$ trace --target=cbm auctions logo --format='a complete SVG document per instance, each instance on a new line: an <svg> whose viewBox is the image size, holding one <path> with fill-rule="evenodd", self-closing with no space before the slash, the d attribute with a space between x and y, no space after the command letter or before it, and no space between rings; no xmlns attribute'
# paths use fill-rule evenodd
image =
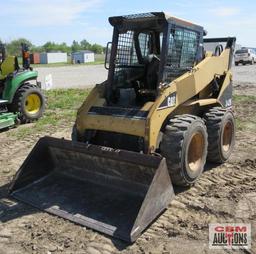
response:
<svg viewBox="0 0 256 254"><path fill-rule="evenodd" d="M249 224L237 223L239 224L210 224L209 227L209 248L212 249L250 249L251 247L251 225Z"/></svg>

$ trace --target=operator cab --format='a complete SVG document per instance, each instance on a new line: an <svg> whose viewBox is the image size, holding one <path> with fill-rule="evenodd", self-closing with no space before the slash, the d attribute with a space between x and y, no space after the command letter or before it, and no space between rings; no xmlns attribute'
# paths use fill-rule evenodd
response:
<svg viewBox="0 0 256 254"><path fill-rule="evenodd" d="M111 48L110 60L106 98L109 105L129 107L129 105L139 107L148 101L154 101L157 97L160 85L168 84L192 68L198 62L202 60L203 56L203 47L202 49L204 31L202 27L167 15L161 12L150 13L113 17L109 18L109 22L114 28L113 38ZM107 47L107 55L109 49Z"/></svg>

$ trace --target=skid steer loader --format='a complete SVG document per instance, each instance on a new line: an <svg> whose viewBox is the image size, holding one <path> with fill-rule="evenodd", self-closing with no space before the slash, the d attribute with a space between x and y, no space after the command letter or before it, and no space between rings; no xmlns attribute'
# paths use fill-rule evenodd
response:
<svg viewBox="0 0 256 254"><path fill-rule="evenodd" d="M17 173L10 189L11 196L38 208L109 235L133 242L153 220L163 212L175 196L172 184L186 186L193 184L203 171L206 160L217 163L225 162L231 154L234 144L235 125L232 110L232 78L231 69L235 38L204 39L205 32L202 26L158 12L114 17L109 18L110 23L114 28L112 43L108 43L106 55L106 66L109 70L107 80L93 89L78 111L72 135L72 141L63 140L47 137L40 139ZM204 52L204 43L216 43L215 52Z"/></svg>

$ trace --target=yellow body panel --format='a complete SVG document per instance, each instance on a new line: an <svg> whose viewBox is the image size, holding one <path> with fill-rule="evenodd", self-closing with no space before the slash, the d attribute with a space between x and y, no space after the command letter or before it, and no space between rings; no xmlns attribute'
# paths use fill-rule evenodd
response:
<svg viewBox="0 0 256 254"><path fill-rule="evenodd" d="M218 103L218 100L216 99L200 99L198 100L190 100L185 103L184 102L184 106L189 107L189 106L193 106L198 104L199 106L203 106L212 105Z"/></svg>
<svg viewBox="0 0 256 254"><path fill-rule="evenodd" d="M1 65L1 70L0 79L2 79L6 78L6 76L14 72L15 70L15 57L13 56L8 56L3 62Z"/></svg>
<svg viewBox="0 0 256 254"><path fill-rule="evenodd" d="M225 49L220 56L214 56L211 54L207 54L204 60L197 65L190 71L179 77L172 82L160 91L160 93L155 102L147 102L140 110L150 112L145 120L141 120L130 118L112 116L98 115L90 115L88 112L92 106L104 106L106 102L104 98L104 87L106 83L96 86L92 91L78 112L76 123L77 129L80 134L84 133L85 130L89 130L91 129L108 131L127 134L144 137L145 145L145 150L149 153L154 151L157 147L159 134L163 124L170 115L178 108L182 111L186 112L186 107L195 105L204 106L219 103L218 99L202 98L197 101L189 101L196 95L200 95L200 92L204 91L214 78L226 74L226 78L223 85L222 90L228 85L232 77L231 73L228 71L229 67L229 61L230 49ZM172 93L176 93L176 105L163 109L159 109L162 102ZM184 103L184 107L179 107L183 105Z"/></svg>
<svg viewBox="0 0 256 254"><path fill-rule="evenodd" d="M214 76L219 75L223 75L228 69L230 49L226 49L220 56L208 56L201 62L193 68L190 72L186 73L172 82L169 87L165 89L156 101L154 107L152 108L148 117L148 129L147 127L148 133L145 135L148 136L148 147L152 152L156 147L158 136L164 121L176 108L199 93L201 91L213 80ZM176 106L162 110L157 110L164 98L175 92L177 93L176 100Z"/></svg>
<svg viewBox="0 0 256 254"><path fill-rule="evenodd" d="M90 127L87 129L93 129L106 131L110 131L138 136L143 137L145 136L145 125L146 121L144 120L131 119L122 117L103 116L91 115L87 115L84 119L84 125Z"/></svg>

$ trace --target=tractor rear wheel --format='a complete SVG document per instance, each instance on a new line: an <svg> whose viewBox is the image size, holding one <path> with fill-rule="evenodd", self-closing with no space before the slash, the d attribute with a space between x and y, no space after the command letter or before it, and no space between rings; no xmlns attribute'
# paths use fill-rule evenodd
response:
<svg viewBox="0 0 256 254"><path fill-rule="evenodd" d="M233 113L229 110L224 109L220 107L214 107L208 111L205 115L206 124L208 133L208 154L207 161L215 163L222 163L226 161L230 156L233 150L235 142L235 122Z"/></svg>
<svg viewBox="0 0 256 254"><path fill-rule="evenodd" d="M36 86L29 83L26 83L17 90L12 103L10 106L10 111L19 113L18 117L21 123L27 123L32 122L39 119L42 116L45 109L45 98L40 88Z"/></svg>
<svg viewBox="0 0 256 254"><path fill-rule="evenodd" d="M169 124L166 126L162 141L160 145L161 154L166 158L167 165L173 184L181 186L187 186L192 184L196 181L203 171L206 160L208 143L207 140L207 132L206 127L203 120L199 117L192 115L180 115L170 119Z"/></svg>

